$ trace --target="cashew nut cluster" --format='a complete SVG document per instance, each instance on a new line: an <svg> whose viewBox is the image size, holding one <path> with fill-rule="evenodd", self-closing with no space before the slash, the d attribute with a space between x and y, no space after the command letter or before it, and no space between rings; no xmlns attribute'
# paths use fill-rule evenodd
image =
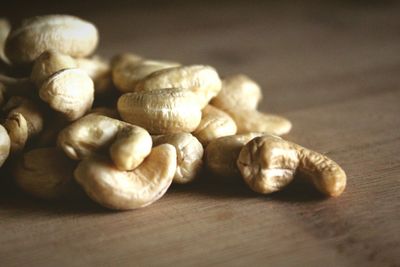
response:
<svg viewBox="0 0 400 267"><path fill-rule="evenodd" d="M0 18L0 170L10 170L18 187L33 197L49 200L60 199L66 202L80 186L90 199L109 209L127 210L145 207L160 199L173 184L189 184L209 173L210 178L226 184L243 180L255 192L266 194L282 190L296 178L296 172L302 172L318 191L327 196L339 196L346 187L346 174L337 163L325 156L279 137L291 131L292 123L283 116L265 113L257 109L263 97L261 86L244 74L222 76L214 67L207 65L186 65L178 62L148 58L132 53L118 53L109 60L95 53L100 38L97 29L92 23L70 15L46 15L26 19L12 28L6 19Z"/></svg>

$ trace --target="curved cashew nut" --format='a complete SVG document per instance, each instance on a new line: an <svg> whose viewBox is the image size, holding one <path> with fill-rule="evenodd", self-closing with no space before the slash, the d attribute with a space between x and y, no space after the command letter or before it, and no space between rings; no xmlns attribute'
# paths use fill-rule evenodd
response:
<svg viewBox="0 0 400 267"><path fill-rule="evenodd" d="M22 150L25 146L28 141L38 134L43 130L44 119L41 111L37 105L32 101L26 98L16 96L9 99L9 100L3 108L4 112L8 112L4 125L8 132L11 140L11 153L16 153Z"/></svg>
<svg viewBox="0 0 400 267"><path fill-rule="evenodd" d="M52 199L61 198L66 196L73 192L73 172L76 166L76 163L65 156L63 152L54 147L31 150L31 151L23 154L13 169L13 175L18 186L27 193L36 197L44 199Z"/></svg>
<svg viewBox="0 0 400 267"><path fill-rule="evenodd" d="M116 87L122 92L131 92L135 91L135 87L139 81L147 76L152 73L167 68L180 66L180 64L175 62L163 61L149 60L145 60L135 55L131 54L123 54L115 57L113 61L113 68L112 73L113 81Z"/></svg>
<svg viewBox="0 0 400 267"><path fill-rule="evenodd" d="M338 196L344 191L346 184L346 175L342 168L335 162L327 157L316 152L312 151L293 143L284 140L278 137L270 135L258 137L249 142L241 151L237 163L243 177L245 181L254 191L267 194L276 191L280 190L292 181L296 170L306 173L314 186L322 193L329 196Z"/></svg>
<svg viewBox="0 0 400 267"><path fill-rule="evenodd" d="M134 169L141 164L145 157L149 155L152 145L152 139L148 132L144 129L121 121L97 114L89 114L73 123L61 131L58 137L58 144L71 159L77 160L81 160L96 154L102 150L109 148L111 158L118 169L123 170L130 170Z"/></svg>
<svg viewBox="0 0 400 267"><path fill-rule="evenodd" d="M236 162L239 156L241 149L250 141L254 138L263 135L262 133L249 133L245 134L226 136L216 139L211 141L207 146L205 151L205 155L206 167L214 174L216 179L220 179L226 181L236 180L236 178L240 177L240 172L237 166Z"/></svg>
<svg viewBox="0 0 400 267"><path fill-rule="evenodd" d="M65 15L49 15L33 17L25 20L17 27L11 30L6 43L5 52L9 60L15 65L27 65L34 61L44 51L53 49L73 57L84 57L90 55L96 47L98 42L98 33L96 27L90 23L73 16Z"/></svg>
<svg viewBox="0 0 400 267"><path fill-rule="evenodd" d="M10 138L5 128L0 124L0 167L2 166L8 157L10 152L11 144Z"/></svg>
<svg viewBox="0 0 400 267"><path fill-rule="evenodd" d="M197 177L200 171L203 164L202 157L203 159L204 150L202 144L198 141L196 137L189 133L175 133L177 134L172 134L157 136L152 136L153 140L153 145L156 146L162 144L169 144L174 146L176 150L177 154L177 166L175 175L173 180L175 183L184 184L191 182Z"/></svg>
<svg viewBox="0 0 400 267"><path fill-rule="evenodd" d="M49 104L50 107L64 115L68 120L73 121L83 116L91 107L94 100L94 86L93 82L86 72L80 69L64 69L53 74L43 83L39 91L39 95L42 100Z"/></svg>
<svg viewBox="0 0 400 267"><path fill-rule="evenodd" d="M236 134L237 127L233 119L226 113L208 104L202 111L202 116L201 121L199 125L193 133L193 135L197 137L203 146L207 146L209 142L220 137L232 135Z"/></svg>
<svg viewBox="0 0 400 267"><path fill-rule="evenodd" d="M157 71L147 76L137 84L135 91L139 92L142 91L148 91L167 88L180 88L192 91L197 97L200 107L203 108L209 103L211 99L217 95L221 89L221 81L217 72L212 66L194 65L192 66L184 66L165 69Z"/></svg>
<svg viewBox="0 0 400 267"><path fill-rule="evenodd" d="M201 119L201 111L195 96L192 92L182 89L163 89L143 92L126 93L119 98L117 106L121 117L124 121L143 127L148 130L151 134L162 134L184 132L191 132L197 128Z"/></svg>
<svg viewBox="0 0 400 267"><path fill-rule="evenodd" d="M172 181L176 171L176 152L174 147L168 144L164 144L153 148L149 156L145 159L141 165L132 171L120 171L108 160L101 158L90 157L80 162L74 173L77 181L84 189L91 199L108 208L120 210L134 209L144 207L154 202L163 196L169 187Z"/></svg>

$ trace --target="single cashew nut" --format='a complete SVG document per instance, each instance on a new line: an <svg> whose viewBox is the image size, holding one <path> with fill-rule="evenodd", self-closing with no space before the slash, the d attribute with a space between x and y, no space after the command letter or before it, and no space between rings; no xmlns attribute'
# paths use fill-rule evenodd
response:
<svg viewBox="0 0 400 267"><path fill-rule="evenodd" d="M251 109L256 110L258 105L262 98L262 92L260 87L255 81L251 80L248 76L241 74L227 76L222 82L222 89L216 97L211 100L212 105L223 110L233 110L238 108L243 109Z"/></svg>
<svg viewBox="0 0 400 267"><path fill-rule="evenodd" d="M177 134L172 134L157 136L152 136L153 140L153 145L156 146L162 144L169 144L174 146L176 150L177 154L177 166L175 175L173 181L179 184L185 184L191 182L197 178L203 164L202 160L204 151L203 147L196 137L189 133L175 133Z"/></svg>
<svg viewBox="0 0 400 267"><path fill-rule="evenodd" d="M54 147L49 148L44 148L33 150L23 154L13 170L13 175L18 186L27 193L33 196L44 199L55 199L64 197L73 192L73 172L76 166L76 163L65 156L63 152Z"/></svg>
<svg viewBox="0 0 400 267"><path fill-rule="evenodd" d="M6 41L7 38L11 29L11 26L7 19L1 18L0 19L0 61L2 61L6 63L8 63L8 61L4 53L4 49Z"/></svg>
<svg viewBox="0 0 400 267"><path fill-rule="evenodd" d="M2 166L10 154L11 142L10 138L5 128L0 124L0 167Z"/></svg>
<svg viewBox="0 0 400 267"><path fill-rule="evenodd" d="M150 135L145 129L108 117L96 114L89 114L76 121L61 131L58 137L58 144L71 159L80 160L97 154L103 150L109 149L111 158L118 169L123 170L132 170L141 164L144 159L148 156L151 151L152 145L152 140Z"/></svg>
<svg viewBox="0 0 400 267"><path fill-rule="evenodd" d="M244 146L240 153L237 164L245 181L254 191L266 194L280 190L292 181L296 170L298 170L307 174L312 184L322 193L329 196L338 196L344 191L346 184L346 175L342 168L335 162L327 157L316 152L312 151L293 143L284 140L276 136L266 135L254 139Z"/></svg>
<svg viewBox="0 0 400 267"><path fill-rule="evenodd" d="M291 131L292 126L291 122L287 119L281 116L270 114L263 113L256 110L245 110L239 108L235 110L225 110L233 119L237 126L237 133L242 134L252 132L263 132L275 135L282 135L286 134Z"/></svg>
<svg viewBox="0 0 400 267"><path fill-rule="evenodd" d="M96 27L90 23L73 16L65 15L49 15L30 18L25 20L17 27L10 32L6 44L5 51L6 55L11 62L16 65L27 65L34 61L39 55L48 50L55 50L73 57L85 57L91 54L97 46L98 40L98 33Z"/></svg>
<svg viewBox="0 0 400 267"><path fill-rule="evenodd" d="M91 107L94 100L94 86L92 81L85 71L78 69L65 69L55 73L46 80L42 85L39 91L39 95L42 100L49 104L50 107L56 111L64 115L68 120L73 121L83 116Z"/></svg>
<svg viewBox="0 0 400 267"><path fill-rule="evenodd" d="M239 156L241 149L250 141L254 138L263 135L262 133L248 133L245 134L226 136L213 140L208 144L205 151L205 155L206 167L214 174L216 179L220 179L226 181L236 180L236 178L240 178L240 172L237 166L236 162Z"/></svg>
<svg viewBox="0 0 400 267"><path fill-rule="evenodd" d="M113 68L112 73L113 81L116 87L122 92L133 92L138 82L150 74L157 71L168 68L180 66L180 64L175 62L164 61L148 60L144 60L135 55L131 54L123 54L117 56L113 61Z"/></svg>
<svg viewBox="0 0 400 267"><path fill-rule="evenodd" d="M147 76L137 84L135 91L139 92L142 91L148 91L167 88L180 88L192 91L197 96L200 107L203 108L209 103L211 99L217 95L221 89L221 81L217 72L213 67L200 65L194 65L192 66L185 66L170 68L158 71L155 72Z"/></svg>
<svg viewBox="0 0 400 267"><path fill-rule="evenodd" d="M151 134L162 134L184 132L191 132L197 128L201 119L201 111L195 96L192 92L182 89L163 89L143 92L126 93L119 98L117 106L121 117L124 121L143 127L148 130Z"/></svg>
<svg viewBox="0 0 400 267"><path fill-rule="evenodd" d="M50 50L42 53L35 61L33 65L31 74L30 79L35 84L37 88L40 88L45 81L52 75L58 71L66 69L77 68L77 65L74 59L68 55L66 55L54 50Z"/></svg>
<svg viewBox="0 0 400 267"><path fill-rule="evenodd" d="M4 125L8 132L11 140L11 153L17 153L23 150L27 142L40 133L43 129L44 120L43 115L40 109L37 104L27 98L15 96L9 99L9 100L3 108L3 111L7 112L8 114L5 120Z"/></svg>
<svg viewBox="0 0 400 267"><path fill-rule="evenodd" d="M109 160L93 157L87 158L80 162L74 173L77 181L84 189L91 199L103 206L113 209L122 210L134 209L144 207L154 202L163 196L169 187L172 181L176 171L176 152L174 147L168 144L164 144L153 148L149 156L145 159L141 165L132 171L119 171Z"/></svg>
<svg viewBox="0 0 400 267"><path fill-rule="evenodd" d="M236 134L237 128L235 123L233 119L226 113L208 104L202 111L202 116L201 121L199 125L193 133L193 135L197 137L203 146L207 146L209 142L220 137L232 135Z"/></svg>

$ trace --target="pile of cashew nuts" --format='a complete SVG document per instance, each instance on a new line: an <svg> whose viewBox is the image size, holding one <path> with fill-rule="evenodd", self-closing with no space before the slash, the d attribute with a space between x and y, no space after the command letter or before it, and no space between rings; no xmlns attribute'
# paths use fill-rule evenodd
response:
<svg viewBox="0 0 400 267"><path fill-rule="evenodd" d="M109 61L97 55L93 55L99 40L97 28L91 23L70 15L48 15L26 19L12 28L6 19L0 19L0 166L3 177L9 175L23 191L35 197L50 200L66 198L81 187L92 200L107 208L119 210L135 209L149 205L163 196L172 183L184 184L192 182L209 172L208 176L226 183L243 180L254 192L267 194L282 190L297 177L298 171L321 193L328 196L339 196L346 187L346 175L342 168L330 158L279 137L290 132L292 125L289 120L281 116L261 112L256 109L263 95L260 86L246 75L228 75L222 78L213 67L205 65L183 65L177 62L150 59L131 53L118 54Z"/></svg>

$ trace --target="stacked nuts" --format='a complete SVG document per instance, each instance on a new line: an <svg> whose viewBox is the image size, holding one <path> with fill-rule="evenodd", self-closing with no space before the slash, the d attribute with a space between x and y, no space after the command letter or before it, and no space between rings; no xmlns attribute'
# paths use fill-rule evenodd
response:
<svg viewBox="0 0 400 267"><path fill-rule="evenodd" d="M262 194L267 194L281 190L294 180L296 172L303 172L313 186L327 196L339 196L346 186L346 175L339 165L325 156L278 137L289 132L291 128L290 121L280 116L259 112L257 107L262 97L262 92L258 84L245 75L231 75L221 79L214 67L202 65L185 65L175 62L148 59L131 53L123 53L115 56L110 62L98 56L92 56L98 44L98 31L94 25L76 17L65 15L48 15L24 20L21 24L12 29L6 20L0 18L0 57L1 61L0 88L0 104L2 121L0 127L0 166L7 162L16 183L22 190L38 198L49 199L67 198L76 189L75 180L91 199L105 207L120 210L133 209L147 206L164 195L172 183L186 184L195 180L205 165L215 179L228 183L242 178L251 189Z"/></svg>

